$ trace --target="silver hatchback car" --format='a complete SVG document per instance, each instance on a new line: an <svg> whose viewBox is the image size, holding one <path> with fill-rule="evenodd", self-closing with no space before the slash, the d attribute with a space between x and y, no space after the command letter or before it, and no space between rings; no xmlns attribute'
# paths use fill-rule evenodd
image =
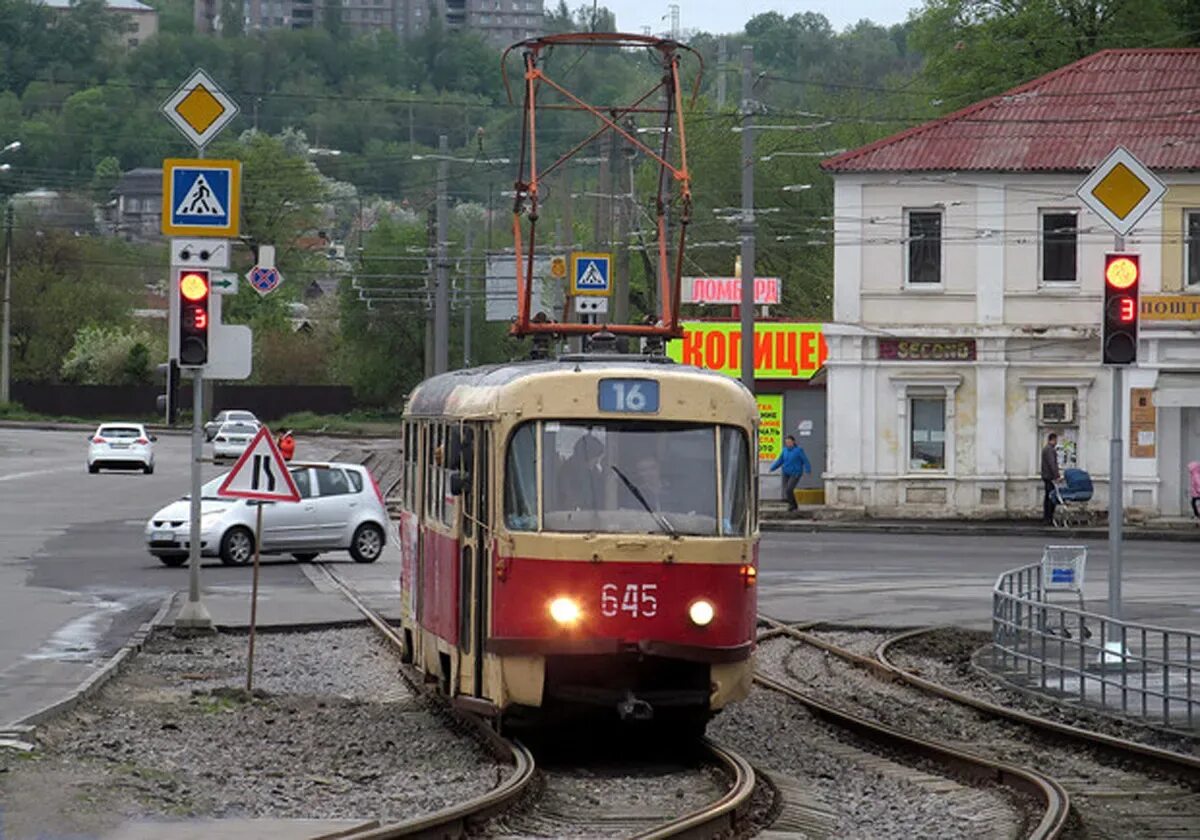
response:
<svg viewBox="0 0 1200 840"><path fill-rule="evenodd" d="M226 565L244 564L253 559L257 505L263 505L262 554L291 553L297 560L310 561L323 552L347 549L356 562L371 563L378 559L386 545L389 521L382 494L370 472L362 465L347 463L292 463L288 467L302 499L297 503L229 499L216 496L225 475L207 482L201 490L201 556L218 556ZM168 566L181 566L188 560L190 495L157 511L146 524L145 535L149 552Z"/></svg>

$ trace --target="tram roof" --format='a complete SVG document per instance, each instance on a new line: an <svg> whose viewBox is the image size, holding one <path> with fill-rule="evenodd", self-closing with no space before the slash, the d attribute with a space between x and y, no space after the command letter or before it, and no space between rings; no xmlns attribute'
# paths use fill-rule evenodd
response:
<svg viewBox="0 0 1200 840"><path fill-rule="evenodd" d="M502 394L525 384L534 377L559 373L575 373L583 371L600 371L632 375L679 376L701 380L734 393L740 392L751 398L739 381L708 369L679 364L666 357L623 354L571 354L554 359L517 361L458 370L435 376L422 382L411 395L404 412L411 416L440 416L484 413L496 410Z"/></svg>

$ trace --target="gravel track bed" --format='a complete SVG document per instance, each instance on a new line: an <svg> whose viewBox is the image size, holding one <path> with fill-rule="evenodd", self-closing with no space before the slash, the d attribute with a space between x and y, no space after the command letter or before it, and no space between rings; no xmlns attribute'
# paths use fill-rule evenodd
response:
<svg viewBox="0 0 1200 840"><path fill-rule="evenodd" d="M814 629L804 628L802 632L821 640L861 655L873 658L878 645L895 635L895 631L880 631L849 629L842 630L836 629Z"/></svg>
<svg viewBox="0 0 1200 840"><path fill-rule="evenodd" d="M897 666L952 689L989 702L1033 714L1057 722L1192 756L1200 756L1200 738L1166 732L1160 729L1125 720L1009 687L995 678L979 673L971 664L971 656L981 646L991 641L988 633L946 627L905 641L889 649L889 659Z"/></svg>
<svg viewBox="0 0 1200 840"><path fill-rule="evenodd" d="M560 838L568 837L613 838L626 837L700 808L722 796L728 790L729 782L719 770L711 765L697 766L663 759L648 761L641 758L589 760L585 765L548 763L539 757L539 791L521 808L491 820L480 832L481 836L495 837Z"/></svg>
<svg viewBox="0 0 1200 840"><path fill-rule="evenodd" d="M354 628L301 633L261 634L256 638L254 696L244 694L247 636L229 635L183 639L156 633L119 676L90 701L36 731L37 750L27 756L0 750L0 799L5 811L7 838L101 834L128 819L170 819L252 817L379 819L386 822L415 817L492 789L508 770L435 704L412 694L400 679L395 654L367 628Z"/></svg>
<svg viewBox="0 0 1200 840"><path fill-rule="evenodd" d="M943 840L1018 837L1010 828L1022 820L1011 802L993 791L980 790L926 777L921 781L911 768L898 763L855 736L813 717L802 705L778 693L756 686L747 700L725 710L708 725L709 735L751 760L755 766L796 781L808 794L811 806L828 816L828 836L850 840L895 840L899 838L939 838ZM763 668L761 647L757 663ZM930 785L939 788L936 794L930 791Z"/></svg>
<svg viewBox="0 0 1200 840"><path fill-rule="evenodd" d="M1038 770L1057 779L1070 793L1076 820L1069 836L1094 840L1200 836L1200 796L1194 786L1161 777L1137 763L1050 736L905 686L886 682L812 646L780 638L759 647L758 668L816 692L838 706L903 731L990 758Z"/></svg>

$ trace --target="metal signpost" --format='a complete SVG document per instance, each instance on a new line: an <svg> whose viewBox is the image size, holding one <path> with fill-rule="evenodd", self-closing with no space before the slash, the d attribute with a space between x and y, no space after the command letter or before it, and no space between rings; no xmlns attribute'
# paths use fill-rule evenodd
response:
<svg viewBox="0 0 1200 840"><path fill-rule="evenodd" d="M240 204L240 161L203 161L204 149L238 113L238 107L202 69L198 69L161 106L162 113L196 149L198 160L167 159L163 165L162 233L169 236L217 237L221 239L172 240L171 272L170 358L180 359L180 305L178 284L181 269L203 267L207 269L228 268L231 244L223 238L238 236ZM204 374L216 375L209 362L206 342L204 364L180 366L191 371L193 381L189 542L189 595L176 620L176 628L192 630L211 630L212 621L200 598L200 539L203 390ZM211 295L206 302L204 329L214 349L220 345L222 332L209 326L219 324L221 295ZM236 342L239 350L248 350L249 329L229 327L226 332L241 339ZM248 371L248 364L234 366L233 372ZM213 287L205 285L205 295Z"/></svg>
<svg viewBox="0 0 1200 840"><path fill-rule="evenodd" d="M1114 247L1117 252L1125 251L1125 236L1143 216L1166 193L1166 186L1125 148L1118 147L1098 166L1093 170L1076 191L1081 201L1115 231ZM1123 442L1122 438L1124 391L1123 366L1112 364L1112 406L1110 450L1108 613L1112 618L1120 619L1122 608L1123 464ZM1136 363L1136 343L1133 359Z"/></svg>
<svg viewBox="0 0 1200 840"><path fill-rule="evenodd" d="M246 684L246 692L253 690L253 668L257 601L262 535L263 505L267 503L299 503L300 495L285 461L267 427L263 425L246 448L217 491L219 497L249 499L256 503L256 519Z"/></svg>

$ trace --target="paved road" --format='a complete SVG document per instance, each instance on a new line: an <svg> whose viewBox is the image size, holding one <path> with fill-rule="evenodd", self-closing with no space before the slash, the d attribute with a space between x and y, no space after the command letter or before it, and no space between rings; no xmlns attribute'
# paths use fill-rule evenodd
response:
<svg viewBox="0 0 1200 840"><path fill-rule="evenodd" d="M766 614L791 621L820 620L890 626L909 626L941 623L983 628L990 627L990 592L996 578L1002 571L1040 560L1046 540L1038 536L984 537L816 532L818 533L764 533L760 550L760 609ZM1123 550L1123 597L1126 619L1200 629L1200 544L1129 540ZM1089 549L1085 585L1088 609L1106 612L1108 554L1106 541L1084 540ZM1053 596L1068 603L1073 596Z"/></svg>
<svg viewBox="0 0 1200 840"><path fill-rule="evenodd" d="M187 569L169 569L146 552L143 540L144 521L159 507L189 491L187 436L162 435L156 446L156 474L105 472L90 476L85 469L86 433L0 429L0 728L37 710L59 689L80 683L107 657L116 651L139 625L150 618L166 596L187 586ZM295 587L310 590L312 586L297 563L267 560L261 580L264 588ZM228 568L215 561L205 562L204 583L209 591L243 591L248 577L245 568ZM328 458L332 444L302 443L298 458ZM217 476L223 469L206 464L205 479Z"/></svg>
<svg viewBox="0 0 1200 840"><path fill-rule="evenodd" d="M187 588L187 569L167 569L145 551L142 536L145 520L155 509L187 492L187 437L163 435L158 443L156 474L85 473L85 433L0 429L0 730L79 685L153 613L168 594ZM991 589L997 573L1039 558L1043 539L1022 537L908 537L902 534L764 534L759 604L765 613L791 620L820 620L895 626L940 623L987 627ZM1129 618L1200 628L1200 547L1193 543L1133 542L1128 547L1125 591ZM263 569L259 619L266 623L329 618L328 587L314 570L290 561L266 560ZM241 623L248 608L249 570L225 567L215 560L204 563L205 599L219 623ZM394 605L399 554L392 545L379 563L359 568L343 554L327 557L345 561L339 570L381 606ZM1104 607L1107 554L1102 542L1093 546L1086 579L1090 606ZM339 443L301 441L298 458L329 458ZM221 469L207 465L204 477L214 477Z"/></svg>

